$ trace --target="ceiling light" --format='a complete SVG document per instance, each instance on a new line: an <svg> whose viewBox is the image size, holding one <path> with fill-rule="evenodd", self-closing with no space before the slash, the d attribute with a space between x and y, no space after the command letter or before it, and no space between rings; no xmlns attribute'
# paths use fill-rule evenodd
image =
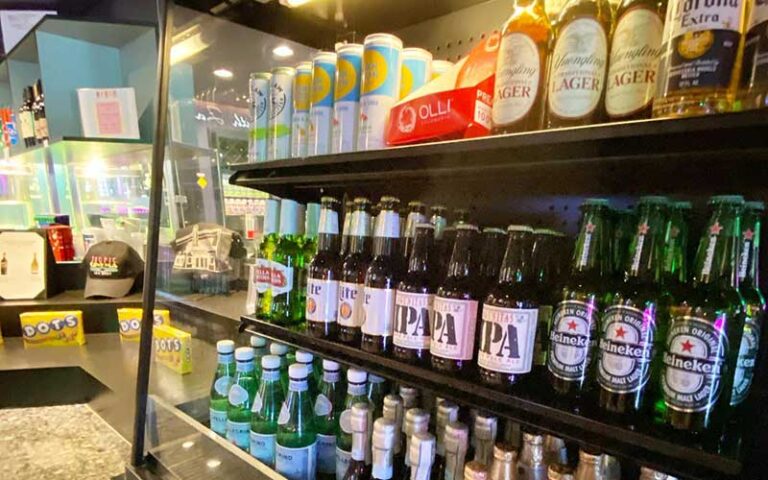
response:
<svg viewBox="0 0 768 480"><path fill-rule="evenodd" d="M273 49L273 53L276 57L285 58L290 57L294 55L294 52L292 48L286 45L281 45Z"/></svg>
<svg viewBox="0 0 768 480"><path fill-rule="evenodd" d="M213 71L213 74L218 77L224 79L229 79L233 78L233 73L231 70L224 68L220 68Z"/></svg>
<svg viewBox="0 0 768 480"><path fill-rule="evenodd" d="M289 7L292 8L298 7L307 3L311 0L280 0L281 4Z"/></svg>

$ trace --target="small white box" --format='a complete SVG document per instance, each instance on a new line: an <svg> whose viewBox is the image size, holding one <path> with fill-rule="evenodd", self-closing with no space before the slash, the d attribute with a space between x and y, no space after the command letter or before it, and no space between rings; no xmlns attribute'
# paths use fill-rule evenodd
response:
<svg viewBox="0 0 768 480"><path fill-rule="evenodd" d="M89 138L104 138L139 139L140 137L134 88L77 88L83 136Z"/></svg>

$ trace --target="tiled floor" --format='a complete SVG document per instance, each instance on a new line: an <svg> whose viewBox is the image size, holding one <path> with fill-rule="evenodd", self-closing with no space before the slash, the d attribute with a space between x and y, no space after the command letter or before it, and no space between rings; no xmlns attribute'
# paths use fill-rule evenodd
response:
<svg viewBox="0 0 768 480"><path fill-rule="evenodd" d="M0 410L0 479L31 480L45 479L50 480L85 480L108 479L124 472L124 464L130 452L130 445L86 405L68 405L62 406Z"/></svg>

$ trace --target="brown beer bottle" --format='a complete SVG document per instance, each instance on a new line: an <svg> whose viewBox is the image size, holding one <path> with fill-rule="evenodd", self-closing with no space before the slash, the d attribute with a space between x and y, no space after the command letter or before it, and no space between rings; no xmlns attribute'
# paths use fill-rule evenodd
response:
<svg viewBox="0 0 768 480"><path fill-rule="evenodd" d="M587 125L604 122L603 107L608 56L608 36L611 30L612 9L606 0L569 0L561 13L557 23L554 44L551 59L548 91L547 96L547 128L567 127Z"/></svg>
<svg viewBox="0 0 768 480"><path fill-rule="evenodd" d="M432 367L438 370L448 372L465 372L470 366L474 351L479 295L476 275L473 269L473 251L479 231L475 225L465 223L456 226L457 235L446 278L438 289L434 304L434 317L430 350Z"/></svg>
<svg viewBox="0 0 768 480"><path fill-rule="evenodd" d="M365 277L371 258L371 202L367 198L359 197L354 200L354 208L350 225L349 251L342 265L339 285L338 318L338 340L349 345L359 345L361 340L361 326L363 322L364 285Z"/></svg>
<svg viewBox="0 0 768 480"><path fill-rule="evenodd" d="M427 222L426 211L426 206L423 202L417 201L412 201L408 203L408 213L406 218L402 244L403 256L404 263L407 264L410 258L414 242L416 225Z"/></svg>
<svg viewBox="0 0 768 480"><path fill-rule="evenodd" d="M346 256L349 249L349 240L352 216L354 209L354 201L346 201L345 203L343 223L342 232L341 244L340 249L340 255L343 260Z"/></svg>
<svg viewBox="0 0 768 480"><path fill-rule="evenodd" d="M482 230L482 244L479 257L479 274L481 287L480 292L484 298L495 285L498 279L507 240L504 230L500 228L489 227Z"/></svg>
<svg viewBox="0 0 768 480"><path fill-rule="evenodd" d="M400 200L394 197L386 196L381 198L381 210L377 218L373 238L373 258L366 273L363 305L364 319L362 326L362 350L373 353L385 354L391 351L395 311L395 292L401 276L400 227L400 217L398 211Z"/></svg>
<svg viewBox="0 0 768 480"><path fill-rule="evenodd" d="M341 259L339 255L339 201L332 197L322 197L318 235L318 250L308 268L307 296L306 305L307 332L312 336L318 338L335 339L337 334L338 294L339 279L341 272Z"/></svg>

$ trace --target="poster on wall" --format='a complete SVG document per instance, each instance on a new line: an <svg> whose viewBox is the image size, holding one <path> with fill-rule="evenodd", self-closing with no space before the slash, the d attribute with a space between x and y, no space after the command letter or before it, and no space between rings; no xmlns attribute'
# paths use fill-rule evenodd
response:
<svg viewBox="0 0 768 480"><path fill-rule="evenodd" d="M0 297L4 300L33 299L44 296L46 291L47 262L45 237L34 231L1 231L0 236Z"/></svg>

